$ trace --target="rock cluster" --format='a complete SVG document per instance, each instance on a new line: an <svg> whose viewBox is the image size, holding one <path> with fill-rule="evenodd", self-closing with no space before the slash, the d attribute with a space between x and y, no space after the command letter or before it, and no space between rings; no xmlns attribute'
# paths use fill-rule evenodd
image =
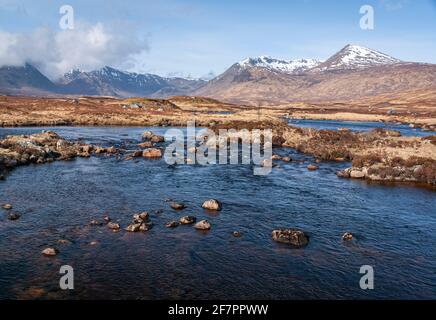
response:
<svg viewBox="0 0 436 320"><path fill-rule="evenodd" d="M32 163L39 164L62 160L68 160L77 157L89 157L92 153L97 154L113 155L119 151L114 147L104 148L78 143L80 142L70 142L62 138L54 132L50 131L41 131L43 132L30 135L9 135L0 141L0 172L4 172L7 169L11 169L20 165L24 165Z"/></svg>
<svg viewBox="0 0 436 320"><path fill-rule="evenodd" d="M153 224L149 221L149 213L147 212L142 212L133 215L133 219L132 223L125 228L126 231L131 232L147 231L151 229Z"/></svg>

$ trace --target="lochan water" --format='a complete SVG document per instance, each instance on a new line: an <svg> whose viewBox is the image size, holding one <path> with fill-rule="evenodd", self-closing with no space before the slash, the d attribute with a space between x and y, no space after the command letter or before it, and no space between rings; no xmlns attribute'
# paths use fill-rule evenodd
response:
<svg viewBox="0 0 436 320"><path fill-rule="evenodd" d="M436 299L436 198L433 190L406 185L383 185L336 178L335 172L349 164L328 162L320 163L318 171L310 172L305 168L313 159L289 149L276 149L276 153L293 156L294 162L282 163L267 176L254 176L251 166L238 165L180 166L169 168L163 160L122 161L112 157L96 157L20 167L11 172L5 181L0 181L0 203L12 203L15 211L23 215L18 221L7 221L6 212L0 212L0 299L306 299L404 299ZM96 144L133 146L146 128L59 128L49 128L70 139L77 139ZM150 215L155 227L147 233L112 232L105 227L88 227L89 221L107 213L124 227L131 222L132 213L162 209L163 213ZM310 234L310 244L299 251L271 241L271 231L278 227L298 227ZM212 229L208 232L198 232L188 225L166 230L164 223L188 214L211 221ZM59 268L67 264L75 269L75 289L68 291L59 290ZM359 286L361 265L372 265L375 272L375 290L362 290ZM217 198L223 202L223 210L218 213L205 212L200 205L207 198ZM0 129L0 136L39 132L42 128ZM180 212L173 211L163 200L168 197L185 203L188 208ZM59 248L59 254L53 258L41 257L41 250L48 246ZM355 234L355 242L343 243L340 236L347 230ZM232 231L242 232L242 238L233 238ZM162 134L165 128L147 128ZM68 244L57 244L58 239L68 239Z"/></svg>
<svg viewBox="0 0 436 320"><path fill-rule="evenodd" d="M424 131L419 128L411 128L407 125L403 124L390 123L378 122L366 122L346 121L324 120L288 120L289 125L305 128L325 129L330 130L336 130L341 128L345 128L354 131L367 131L372 129L379 128L387 130L395 130L400 132L404 136L427 136L435 134L435 131Z"/></svg>

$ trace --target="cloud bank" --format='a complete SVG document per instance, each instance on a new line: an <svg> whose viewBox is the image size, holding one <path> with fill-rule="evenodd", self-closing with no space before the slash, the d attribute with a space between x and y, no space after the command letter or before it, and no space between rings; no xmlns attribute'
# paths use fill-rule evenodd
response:
<svg viewBox="0 0 436 320"><path fill-rule="evenodd" d="M46 75L52 79L56 79L69 70L77 68L88 71L100 68L106 65L127 69L134 65L134 56L148 50L147 42L137 36L127 27L112 29L106 27L101 22L94 25L77 22L74 30L60 30L55 32L47 28L39 28L27 33L12 33L0 31L0 66L21 66L26 63L30 63L36 66Z"/></svg>

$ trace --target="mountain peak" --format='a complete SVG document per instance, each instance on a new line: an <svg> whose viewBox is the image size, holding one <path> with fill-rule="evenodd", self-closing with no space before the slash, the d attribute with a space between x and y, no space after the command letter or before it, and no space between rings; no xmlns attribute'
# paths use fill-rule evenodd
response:
<svg viewBox="0 0 436 320"><path fill-rule="evenodd" d="M341 70L362 69L370 67L400 63L403 62L386 54L385 54L378 51L354 44L348 44L338 52L323 63L316 69L319 71L334 71Z"/></svg>
<svg viewBox="0 0 436 320"><path fill-rule="evenodd" d="M245 69L255 67L268 69L268 70L281 72L291 74L301 73L306 71L320 64L321 62L317 60L313 59L284 60L276 59L269 56L263 55L258 57L252 58L247 58L237 63L236 65L241 68Z"/></svg>

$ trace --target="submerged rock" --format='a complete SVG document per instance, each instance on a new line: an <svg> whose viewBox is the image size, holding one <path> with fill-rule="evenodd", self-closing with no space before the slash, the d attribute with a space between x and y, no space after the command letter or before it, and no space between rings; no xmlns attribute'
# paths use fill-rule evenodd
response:
<svg viewBox="0 0 436 320"><path fill-rule="evenodd" d="M348 169L344 169L346 170L341 170L336 172L336 175L341 178L349 178L350 176L350 171L352 170Z"/></svg>
<svg viewBox="0 0 436 320"><path fill-rule="evenodd" d="M186 205L182 203L172 202L170 202L170 207L175 210L182 210L186 208Z"/></svg>
<svg viewBox="0 0 436 320"><path fill-rule="evenodd" d="M112 220L111 219L108 215L104 215L103 218L103 220L107 223L108 223Z"/></svg>
<svg viewBox="0 0 436 320"><path fill-rule="evenodd" d="M348 232L344 233L342 236L342 240L345 241L350 241L354 238L353 237L352 233Z"/></svg>
<svg viewBox="0 0 436 320"><path fill-rule="evenodd" d="M220 211L222 210L222 206L221 202L215 199L208 199L210 200L206 200L202 205L202 208L209 210L216 211Z"/></svg>
<svg viewBox="0 0 436 320"><path fill-rule="evenodd" d="M8 219L12 221L17 220L20 218L20 214L16 213L9 213L8 218Z"/></svg>
<svg viewBox="0 0 436 320"><path fill-rule="evenodd" d="M307 169L310 171L314 171L318 169L318 166L311 164L307 166Z"/></svg>
<svg viewBox="0 0 436 320"><path fill-rule="evenodd" d="M147 148L149 149L145 149L142 154L142 157L147 158L161 158L162 156L162 151L160 149L154 148Z"/></svg>
<svg viewBox="0 0 436 320"><path fill-rule="evenodd" d="M278 229L272 231L272 239L277 242L282 243L288 244L292 246L297 248L301 248L307 245L309 241L309 237L302 231L297 229Z"/></svg>
<svg viewBox="0 0 436 320"><path fill-rule="evenodd" d="M175 228L179 226L179 222L177 221L170 221L166 223L165 226L167 228Z"/></svg>
<svg viewBox="0 0 436 320"><path fill-rule="evenodd" d="M138 232L140 231L141 223L135 223L128 225L125 229L126 231L131 232Z"/></svg>
<svg viewBox="0 0 436 320"><path fill-rule="evenodd" d="M233 236L238 238L242 236L242 235L239 231L236 231L232 232L232 234Z"/></svg>
<svg viewBox="0 0 436 320"><path fill-rule="evenodd" d="M107 225L108 228L115 231L120 229L120 225L117 223L111 222L110 221Z"/></svg>
<svg viewBox="0 0 436 320"><path fill-rule="evenodd" d="M200 221L194 225L194 228L198 230L210 230L211 228L211 224L206 220L202 220Z"/></svg>
<svg viewBox="0 0 436 320"><path fill-rule="evenodd" d="M149 140L154 136L153 132L149 131L145 131L142 135L142 140L145 141Z"/></svg>
<svg viewBox="0 0 436 320"><path fill-rule="evenodd" d="M45 248L42 252L41 251L42 255L49 257L50 256L56 256L58 252L55 248Z"/></svg>
<svg viewBox="0 0 436 320"><path fill-rule="evenodd" d="M101 226L103 223L100 221L94 219L90 221L89 224L91 226Z"/></svg>
<svg viewBox="0 0 436 320"><path fill-rule="evenodd" d="M195 223L196 221L196 217L192 216L185 216L180 219L180 224L184 225L191 224Z"/></svg>
<svg viewBox="0 0 436 320"><path fill-rule="evenodd" d="M3 203L2 208L6 210L11 210L12 209L12 205L10 204L4 204Z"/></svg>
<svg viewBox="0 0 436 320"><path fill-rule="evenodd" d="M138 214L134 214L133 217L133 219L134 223L141 223L145 222L149 220L149 213L145 211L143 212Z"/></svg>
<svg viewBox="0 0 436 320"><path fill-rule="evenodd" d="M153 226L154 225L150 222L151 223L141 223L140 228L139 226L139 231L149 231Z"/></svg>

